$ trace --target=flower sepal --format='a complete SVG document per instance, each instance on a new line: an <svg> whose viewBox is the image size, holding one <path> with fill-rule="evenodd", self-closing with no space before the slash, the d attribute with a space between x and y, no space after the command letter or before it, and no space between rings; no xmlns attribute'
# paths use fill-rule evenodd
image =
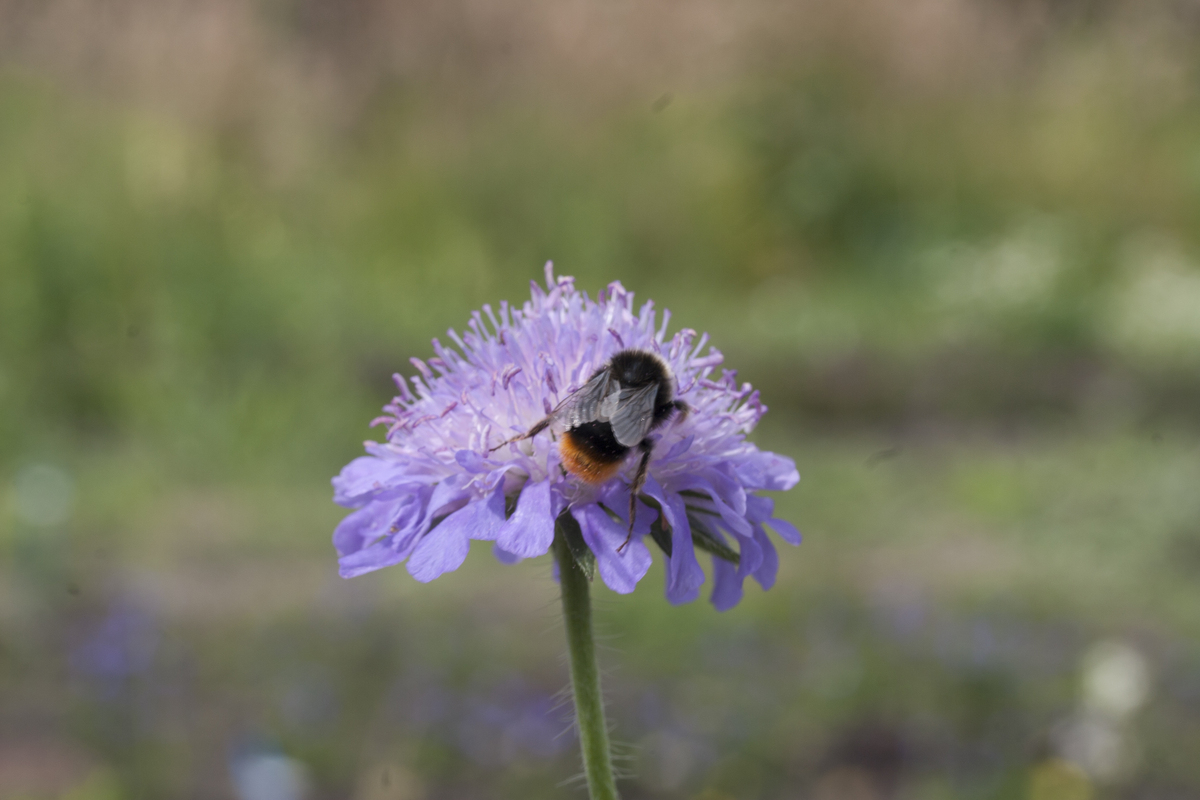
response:
<svg viewBox="0 0 1200 800"><path fill-rule="evenodd" d="M736 566L740 564L740 554L731 548L721 539L719 534L709 529L706 524L694 514L689 513L688 517L691 529L692 539L694 546L699 549Z"/></svg>
<svg viewBox="0 0 1200 800"><path fill-rule="evenodd" d="M589 582L594 580L597 568L596 557L584 539L580 524L570 512L568 508L557 516L555 524L556 532L563 537L575 563L587 578Z"/></svg>

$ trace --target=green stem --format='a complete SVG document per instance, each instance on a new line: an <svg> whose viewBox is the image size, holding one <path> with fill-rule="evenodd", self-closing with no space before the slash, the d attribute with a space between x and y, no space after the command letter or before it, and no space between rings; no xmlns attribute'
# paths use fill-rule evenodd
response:
<svg viewBox="0 0 1200 800"><path fill-rule="evenodd" d="M613 771L593 636L588 578L576 563L565 537L559 531L554 540L554 552L559 568L563 609L568 642L572 686L585 773L591 800L618 800Z"/></svg>

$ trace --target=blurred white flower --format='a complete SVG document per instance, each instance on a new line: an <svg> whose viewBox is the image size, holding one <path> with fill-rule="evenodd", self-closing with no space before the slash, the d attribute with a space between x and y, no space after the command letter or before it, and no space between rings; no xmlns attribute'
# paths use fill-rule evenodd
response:
<svg viewBox="0 0 1200 800"><path fill-rule="evenodd" d="M280 753L252 752L235 758L230 766L236 797L240 800L304 800L309 794L309 782L307 770L301 762Z"/></svg>
<svg viewBox="0 0 1200 800"><path fill-rule="evenodd" d="M1057 728L1053 736L1060 755L1099 783L1110 783L1129 775L1136 768L1140 753L1136 736L1131 724L1133 714L1145 704L1150 694L1150 664L1137 649L1121 641L1105 640L1095 644L1085 653L1082 663L1080 708Z"/></svg>
<svg viewBox="0 0 1200 800"><path fill-rule="evenodd" d="M1187 256L1178 242L1165 237L1142 237L1126 245L1121 267L1125 277L1116 283L1106 313L1100 316L1100 333L1115 349L1139 356L1192 356L1200 346L1200 266Z"/></svg>
<svg viewBox="0 0 1200 800"><path fill-rule="evenodd" d="M948 310L970 313L1005 313L1034 307L1048 301L1063 270L1061 237L1052 220L1037 220L1024 226L1011 235L984 249L955 243L929 253L928 262L939 275L936 296Z"/></svg>
<svg viewBox="0 0 1200 800"><path fill-rule="evenodd" d="M1149 666L1144 656L1132 646L1116 641L1103 641L1091 647L1085 656L1083 664L1083 704L1086 709L1118 720L1123 719L1139 709L1149 697L1150 683Z"/></svg>

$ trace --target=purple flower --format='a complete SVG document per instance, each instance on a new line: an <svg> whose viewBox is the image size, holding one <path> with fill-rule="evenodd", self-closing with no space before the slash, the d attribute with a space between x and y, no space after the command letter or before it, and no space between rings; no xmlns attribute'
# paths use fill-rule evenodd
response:
<svg viewBox="0 0 1200 800"><path fill-rule="evenodd" d="M488 306L473 314L466 333L447 332L455 349L433 340L434 359L411 361L419 374L409 380L394 376L400 393L374 423L388 425L386 442L365 442L368 455L353 460L333 481L335 502L355 509L333 532L342 576L351 577L403 562L418 581L429 581L462 565L471 539L493 541L497 557L508 563L548 552L558 524L585 543L605 584L619 593L629 593L650 568L649 536L667 556L667 599L676 604L696 599L705 578L694 551L699 548L713 554L713 604L722 611L737 604L747 575L770 589L779 561L764 524L789 543L800 544L800 533L789 523L773 517L773 501L754 492L790 489L800 479L792 459L757 449L744 438L767 410L748 384L738 384L732 371L715 372L724 357L690 328L666 338L669 311L658 324L652 301L634 311L633 296L615 281L594 301L546 264L547 291L532 283L532 298L519 309L502 302L498 313ZM622 548L628 533L629 488L637 460L631 457L614 479L595 487L563 472L556 442L550 431L488 453L503 441L528 430L580 386L616 353L627 348L659 353L675 375L676 395L692 408L686 418L656 427L649 475L639 501L632 539Z"/></svg>
<svg viewBox="0 0 1200 800"><path fill-rule="evenodd" d="M94 683L101 696L110 699L119 695L126 681L147 672L153 664L159 637L154 620L143 610L127 602L119 602L70 652L69 663L72 672Z"/></svg>

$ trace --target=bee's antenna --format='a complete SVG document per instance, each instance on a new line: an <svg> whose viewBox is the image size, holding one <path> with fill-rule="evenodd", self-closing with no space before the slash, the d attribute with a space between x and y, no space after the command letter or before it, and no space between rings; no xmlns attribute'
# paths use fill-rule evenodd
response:
<svg viewBox="0 0 1200 800"><path fill-rule="evenodd" d="M544 418L537 423L526 432L511 438L492 448L486 452L489 454L509 444L525 440L533 437L548 427L553 419L553 414Z"/></svg>

